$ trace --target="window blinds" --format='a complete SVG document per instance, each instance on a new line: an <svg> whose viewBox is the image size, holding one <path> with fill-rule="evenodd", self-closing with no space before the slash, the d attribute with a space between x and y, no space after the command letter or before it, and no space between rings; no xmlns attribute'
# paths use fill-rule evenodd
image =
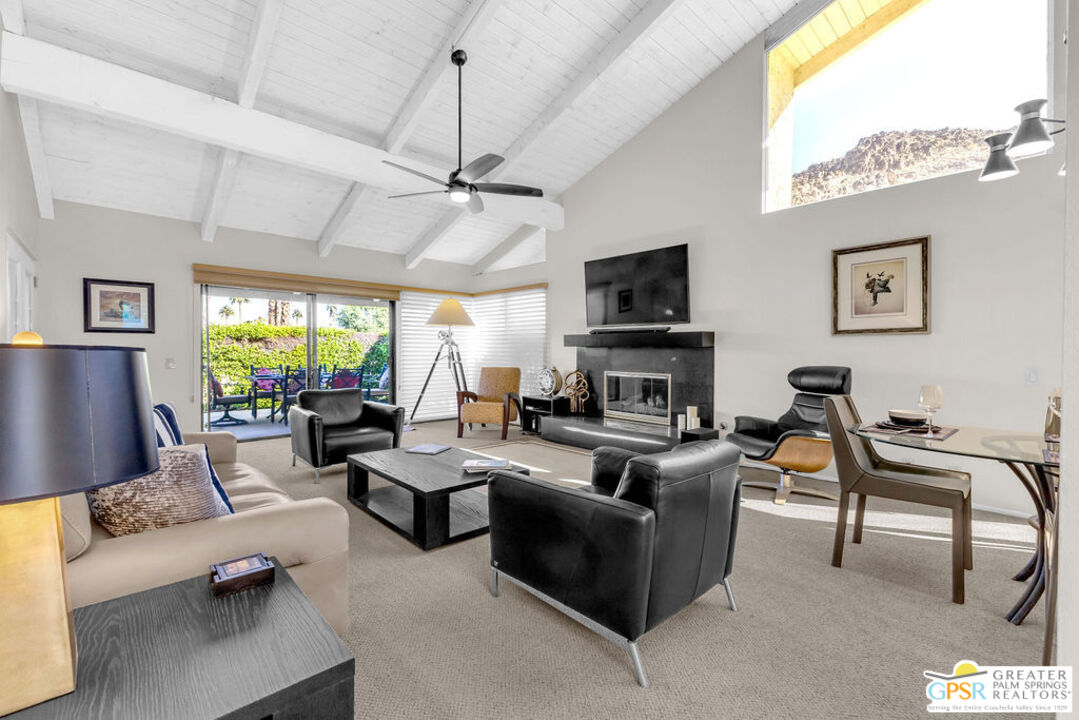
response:
<svg viewBox="0 0 1079 720"><path fill-rule="evenodd" d="M546 332L546 288L533 288L511 292L459 298L476 326L454 328L454 336L460 349L469 389L474 390L482 366L514 366L522 369L522 392L535 391L539 371L547 364L548 352ZM411 414L440 345L438 334L442 328L425 324L446 295L405 291L401 293L399 305L398 402ZM414 418L418 421L456 417L456 390L444 351Z"/></svg>

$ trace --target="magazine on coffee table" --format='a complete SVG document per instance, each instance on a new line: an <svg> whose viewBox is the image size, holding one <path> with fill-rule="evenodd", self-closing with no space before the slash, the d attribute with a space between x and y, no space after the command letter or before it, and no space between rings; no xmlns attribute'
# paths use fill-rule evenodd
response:
<svg viewBox="0 0 1079 720"><path fill-rule="evenodd" d="M481 473L501 469L509 469L510 465L509 461L504 459L472 459L464 461L461 468L468 473Z"/></svg>
<svg viewBox="0 0 1079 720"><path fill-rule="evenodd" d="M430 455L435 455L450 449L451 446L431 443L425 443L406 449L407 453Z"/></svg>

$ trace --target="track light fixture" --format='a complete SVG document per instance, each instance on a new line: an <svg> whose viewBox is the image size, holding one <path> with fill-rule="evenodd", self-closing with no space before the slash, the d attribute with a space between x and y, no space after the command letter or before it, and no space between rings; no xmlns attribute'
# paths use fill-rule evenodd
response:
<svg viewBox="0 0 1079 720"><path fill-rule="evenodd" d="M984 139L991 149L986 164L979 177L979 181L985 182L1003 179L1016 175L1019 171L1013 160L1049 151L1055 145L1052 136L1063 132L1065 128L1049 131L1046 127L1045 123L1065 124L1064 120L1042 118L1041 113L1048 101L1044 99L1035 99L1020 104L1015 109L1020 116L1019 124L1013 133L1001 133ZM1059 174L1064 175L1066 169L1062 166Z"/></svg>

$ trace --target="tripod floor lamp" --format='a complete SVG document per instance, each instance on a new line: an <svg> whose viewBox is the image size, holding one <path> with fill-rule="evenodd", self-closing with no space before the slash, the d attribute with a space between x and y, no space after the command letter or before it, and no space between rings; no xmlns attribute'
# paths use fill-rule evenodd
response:
<svg viewBox="0 0 1079 720"><path fill-rule="evenodd" d="M448 366L453 377L457 391L467 391L467 381L461 359L459 348L453 336L453 326L474 326L474 323L457 298L444 299L427 321L426 325L445 325L446 329L438 332L440 344L432 365L409 417L410 425L422 401L432 376L445 350L447 356Z"/></svg>

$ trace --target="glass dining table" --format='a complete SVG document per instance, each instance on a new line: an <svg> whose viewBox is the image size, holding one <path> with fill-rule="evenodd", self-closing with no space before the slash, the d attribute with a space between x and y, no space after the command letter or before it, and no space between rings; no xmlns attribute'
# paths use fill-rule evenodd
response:
<svg viewBox="0 0 1079 720"><path fill-rule="evenodd" d="M1004 617L1015 625L1020 625L1041 597L1046 593L1046 654L1051 646L1055 603L1056 516L1059 478L1059 442L1049 442L1042 433L1020 432L987 428L960 426L955 433L944 439L933 439L918 431L892 432L878 428L875 423L865 423L848 429L856 436L899 447L996 461L1008 467L1030 495L1035 511L1032 523L1037 531L1036 549L1030 560L1014 577L1015 581L1027 582L1024 592Z"/></svg>

